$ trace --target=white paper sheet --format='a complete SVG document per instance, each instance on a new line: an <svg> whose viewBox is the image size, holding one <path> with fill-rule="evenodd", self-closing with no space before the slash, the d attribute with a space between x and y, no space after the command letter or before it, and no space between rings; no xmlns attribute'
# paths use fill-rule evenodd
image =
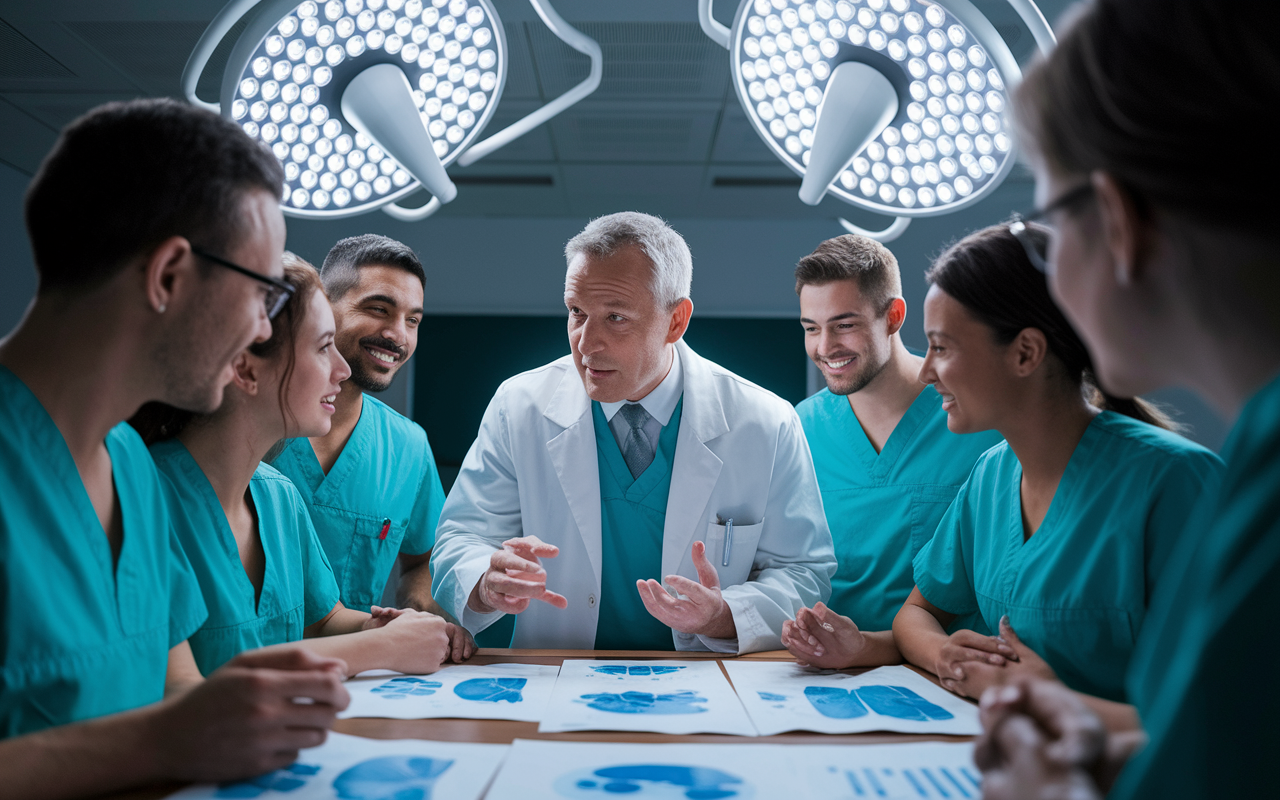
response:
<svg viewBox="0 0 1280 800"><path fill-rule="evenodd" d="M430 675L406 675L385 671L363 673L345 683L352 699L349 707L337 716L341 718L364 717L411 719L445 718L504 719L536 722L541 720L555 684L558 668L553 666L522 664L450 665Z"/></svg>
<svg viewBox="0 0 1280 800"><path fill-rule="evenodd" d="M794 747L794 759L809 788L792 796L830 800L974 800L981 797L980 774L972 760L973 745L969 743L914 743L907 744Z"/></svg>
<svg viewBox="0 0 1280 800"><path fill-rule="evenodd" d="M564 660L551 698L538 732L555 732L592 730L645 731L672 734L713 733L753 736L757 734L741 703L715 661L640 661Z"/></svg>
<svg viewBox="0 0 1280 800"><path fill-rule="evenodd" d="M902 666L883 667L858 675L804 668L793 663L726 661L725 665L735 688L761 736L796 730L836 734L882 731L969 735L978 735L981 731L976 707Z"/></svg>
<svg viewBox="0 0 1280 800"><path fill-rule="evenodd" d="M479 800L509 749L507 745L450 743L421 740L375 740L330 732L325 744L301 752L297 761L289 767L251 780L220 785L197 784L169 797L185 800L221 800L225 798L311 800L338 798L345 800L370 800L393 797L423 800Z"/></svg>
<svg viewBox="0 0 1280 800"><path fill-rule="evenodd" d="M799 792L800 776L788 757L802 748L761 744L658 744L598 743L516 740L485 800L603 800L623 796L629 800L711 798L718 800L774 800L778 798L820 797Z"/></svg>

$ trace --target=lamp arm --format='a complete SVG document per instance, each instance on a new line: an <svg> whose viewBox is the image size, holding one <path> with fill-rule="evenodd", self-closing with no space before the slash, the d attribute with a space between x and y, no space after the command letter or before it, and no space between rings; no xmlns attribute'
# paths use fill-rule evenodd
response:
<svg viewBox="0 0 1280 800"><path fill-rule="evenodd" d="M1031 32L1040 50L1047 55L1056 45L1056 38L1051 27L1038 7L1032 0L1007 0Z"/></svg>
<svg viewBox="0 0 1280 800"><path fill-rule="evenodd" d="M870 231L854 224L843 218L836 218L843 228L850 233L866 237L883 243L892 241L900 237L910 224L912 218L906 217L897 217L894 222L882 231Z"/></svg>
<svg viewBox="0 0 1280 800"><path fill-rule="evenodd" d="M726 49L730 49L730 29L715 19L712 13L712 6L713 0L699 0L698 12L700 25L704 33L715 42Z"/></svg>
<svg viewBox="0 0 1280 800"><path fill-rule="evenodd" d="M422 220L434 214L441 208L442 204L438 197L434 197L424 206L414 209L406 209L394 203L383 206L382 211L397 220L409 222Z"/></svg>
<svg viewBox="0 0 1280 800"><path fill-rule="evenodd" d="M190 103L218 113L222 111L219 103L209 103L199 99L196 94L197 84L208 62L218 45L238 20L258 4L262 0L231 0L214 18L201 36L187 61L182 74L181 81L183 92Z"/></svg>
<svg viewBox="0 0 1280 800"><path fill-rule="evenodd" d="M563 94L509 126L467 149L458 159L457 163L462 166L469 166L485 156L506 145L567 109L592 93L598 88L602 75L602 52L599 44L564 21L547 0L529 0L530 4L553 33L572 48L588 56L591 60L590 72L586 79Z"/></svg>

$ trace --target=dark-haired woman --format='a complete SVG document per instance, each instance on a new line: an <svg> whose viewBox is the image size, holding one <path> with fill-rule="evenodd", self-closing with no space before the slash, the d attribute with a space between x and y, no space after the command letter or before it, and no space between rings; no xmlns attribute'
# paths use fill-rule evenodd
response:
<svg viewBox="0 0 1280 800"><path fill-rule="evenodd" d="M915 588L894 621L894 638L907 660L935 672L945 688L972 697L1021 675L1055 676L1085 695L1119 727L1136 727L1136 718L1126 702L1125 673L1152 594L1194 504L1218 480L1222 463L1209 451L1166 429L1168 422L1144 402L1107 397L1093 388L1090 356L1050 296L1044 275L1033 266L1022 243L1003 224L974 233L948 249L929 271L923 322L930 347L920 376L941 394L949 429L958 434L995 429L1006 439L981 456L935 533L914 559ZM984 630L945 631L957 618L976 613ZM1029 225L1022 234L1031 248L1044 248L1044 232Z"/></svg>
<svg viewBox="0 0 1280 800"><path fill-rule="evenodd" d="M1240 134L1242 124L1280 103L1280 4L1266 0L1227 4L1210 0L1096 0L1079 8L1048 58L1027 71L1014 107L1036 173L1037 201L1055 232L1048 260L1055 295L1094 353L1102 383L1117 392L1141 393L1165 386L1189 386L1235 424L1221 452L1227 467L1219 497L1192 520L1156 594L1131 666L1128 686L1150 740L1120 774L1111 794L1121 798L1275 797L1275 754L1280 747L1280 689L1270 675L1276 652L1276 614L1280 604L1280 235L1276 219L1280 148ZM1035 680L1004 688L983 699L987 733L977 749L988 798L1085 797L1107 789L1128 752L1122 737L1103 737L1096 719L1055 683Z"/></svg>
<svg viewBox="0 0 1280 800"><path fill-rule="evenodd" d="M290 481L262 460L272 446L284 437L323 435L330 426L334 397L351 371L333 345L335 319L314 267L286 253L285 278L296 290L276 319L270 340L253 345L233 363L234 377L218 410L206 416L149 405L132 421L148 443L164 484L175 531L196 573L209 611L208 621L189 639L196 666L205 676L243 650L302 641L302 646L345 661L351 674L375 667L418 673L435 671L448 653L448 626L440 617L411 610L375 609L375 615L343 607L334 577L300 495Z"/></svg>

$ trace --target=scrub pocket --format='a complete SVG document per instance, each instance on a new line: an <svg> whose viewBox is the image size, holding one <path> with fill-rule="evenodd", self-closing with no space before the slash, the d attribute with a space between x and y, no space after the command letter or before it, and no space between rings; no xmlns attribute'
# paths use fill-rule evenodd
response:
<svg viewBox="0 0 1280 800"><path fill-rule="evenodd" d="M392 520L388 523L386 518L364 518L355 520L352 540L341 585L342 597L345 605L362 610L379 603L406 530L405 523Z"/></svg>
<svg viewBox="0 0 1280 800"><path fill-rule="evenodd" d="M913 558L933 537L941 520L950 506L958 490L948 487L924 488L914 493L910 512L911 550Z"/></svg>
<svg viewBox="0 0 1280 800"><path fill-rule="evenodd" d="M746 582L751 572L758 543L763 527L763 522L750 525L734 524L731 542L726 543L726 525L714 523L709 524L705 540L707 556L716 570L722 587L739 584ZM724 565L726 548L728 550L729 562L727 566Z"/></svg>

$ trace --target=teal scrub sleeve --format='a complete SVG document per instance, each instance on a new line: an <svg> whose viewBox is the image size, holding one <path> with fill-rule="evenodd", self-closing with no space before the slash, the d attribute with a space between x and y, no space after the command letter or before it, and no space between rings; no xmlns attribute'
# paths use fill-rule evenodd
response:
<svg viewBox="0 0 1280 800"><path fill-rule="evenodd" d="M925 599L934 606L948 613L958 616L973 614L979 611L974 585L973 557L974 515L969 492L975 476L980 473L980 465L987 459L984 455L969 478L962 486L940 522L933 536L920 550L913 561L915 584Z"/></svg>
<svg viewBox="0 0 1280 800"><path fill-rule="evenodd" d="M1158 487L1159 496L1154 499L1146 530L1145 551L1146 598L1149 603L1177 545L1184 535L1195 537L1203 536L1206 531L1189 529L1189 521L1205 517L1195 513L1201 503L1215 503L1225 467L1219 456L1207 451L1184 451L1178 458L1166 459L1167 468L1162 476L1153 476L1150 485Z"/></svg>
<svg viewBox="0 0 1280 800"><path fill-rule="evenodd" d="M169 535L169 649L187 640L205 623L209 616L198 579L175 531L170 526Z"/></svg>
<svg viewBox="0 0 1280 800"><path fill-rule="evenodd" d="M301 548L303 556L304 594L304 627L308 627L324 619L340 601L340 594L332 568L320 542L315 528L299 495L295 491L293 500L300 525Z"/></svg>
<svg viewBox="0 0 1280 800"><path fill-rule="evenodd" d="M432 451L429 443L424 436L423 440L425 453L424 458L425 467L422 481L411 514L407 530L401 543L400 552L409 555L421 555L431 551L434 545L436 530L445 500L445 496Z"/></svg>

